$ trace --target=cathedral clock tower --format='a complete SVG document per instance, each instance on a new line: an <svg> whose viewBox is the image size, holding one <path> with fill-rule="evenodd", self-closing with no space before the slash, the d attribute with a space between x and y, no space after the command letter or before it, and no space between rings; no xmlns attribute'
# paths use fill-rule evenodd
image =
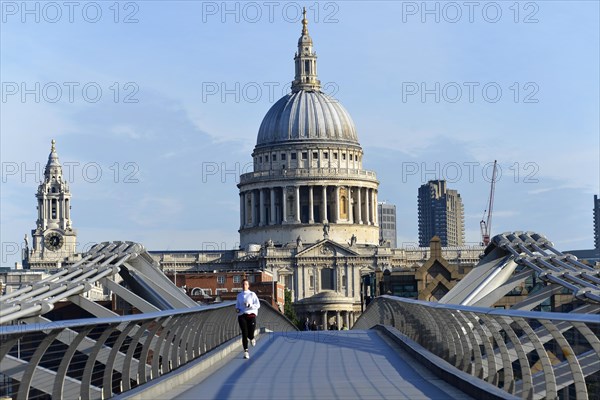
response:
<svg viewBox="0 0 600 400"><path fill-rule="evenodd" d="M70 212L71 206L71 194L67 183L63 176L62 166L59 161L55 146L56 142L52 139L51 151L45 168L43 181L39 185L36 195L37 201L37 216L36 227L32 232L32 249L29 249L27 237L25 241L24 260L25 267L31 269L53 269L61 266L65 263L69 264L77 259L76 250L76 232L72 227Z"/></svg>

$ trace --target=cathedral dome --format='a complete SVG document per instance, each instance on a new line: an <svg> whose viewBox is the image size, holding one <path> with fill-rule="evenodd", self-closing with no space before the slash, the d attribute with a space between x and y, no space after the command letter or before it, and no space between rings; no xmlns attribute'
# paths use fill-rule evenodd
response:
<svg viewBox="0 0 600 400"><path fill-rule="evenodd" d="M257 141L257 147L291 141L306 140L317 140L343 142L354 144L359 144L354 123L345 108L335 99L317 90L298 90L283 97L275 103L267 113L260 126Z"/></svg>

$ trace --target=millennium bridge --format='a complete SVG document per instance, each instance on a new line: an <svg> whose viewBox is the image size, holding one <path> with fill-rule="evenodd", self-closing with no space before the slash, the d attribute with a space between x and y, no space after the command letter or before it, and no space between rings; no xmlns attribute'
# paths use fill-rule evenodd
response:
<svg viewBox="0 0 600 400"><path fill-rule="evenodd" d="M169 280L141 244L129 242L108 242L95 245L79 262L42 280L0 297L0 398L81 399L127 398L152 399L354 398L393 399L447 398L600 399L600 270L558 250L544 236L531 232L513 232L494 236L477 266L437 303L390 296L375 297L350 331L301 332L278 311L263 303L257 321L257 341L249 360L242 360L233 302L199 306ZM88 292L98 283L140 312L123 317L89 299ZM533 273L545 285L508 309L492 309L495 303L524 282ZM44 316L66 299L96 318L52 321ZM557 293L572 293L574 309L567 313L531 311Z"/></svg>

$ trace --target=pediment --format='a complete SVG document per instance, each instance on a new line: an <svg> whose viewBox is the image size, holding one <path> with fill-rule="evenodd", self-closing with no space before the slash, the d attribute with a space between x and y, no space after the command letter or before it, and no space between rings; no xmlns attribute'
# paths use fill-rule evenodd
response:
<svg viewBox="0 0 600 400"><path fill-rule="evenodd" d="M314 257L355 257L360 256L358 253L348 247L335 242L328 239L325 239L300 251L296 256L297 258Z"/></svg>

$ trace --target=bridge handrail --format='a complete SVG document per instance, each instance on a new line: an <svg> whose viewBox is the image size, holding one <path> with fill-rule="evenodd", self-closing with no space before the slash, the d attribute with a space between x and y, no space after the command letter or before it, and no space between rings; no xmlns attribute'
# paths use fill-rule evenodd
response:
<svg viewBox="0 0 600 400"><path fill-rule="evenodd" d="M377 325L392 326L408 338L455 367L502 389L511 394L526 398L558 398L558 391L573 384L577 399L588 399L588 388L585 378L600 370L600 317L596 314L583 314L583 312L597 313L600 307L588 304L570 313L543 312L497 309L430 302L385 295L375 298L355 323L353 329L369 329Z"/></svg>
<svg viewBox="0 0 600 400"><path fill-rule="evenodd" d="M108 398L148 382L168 373L196 359L240 334L235 311L235 302L225 302L220 304L115 317L78 319L30 324L0 326L0 373L13 379L0 379L0 394L25 399L42 395L51 395L53 399L70 398ZM264 328L274 331L289 331L297 329L285 316L262 300L257 319L257 329Z"/></svg>
<svg viewBox="0 0 600 400"><path fill-rule="evenodd" d="M573 322L592 323L600 324L600 319L598 315L594 314L566 313L517 310L508 309L471 306L465 306L454 304L444 304L435 302L431 302L409 298L401 298L396 296L382 295L379 298L408 303L417 304L436 309L441 309L461 311L479 313L479 314L512 317L553 320Z"/></svg>

